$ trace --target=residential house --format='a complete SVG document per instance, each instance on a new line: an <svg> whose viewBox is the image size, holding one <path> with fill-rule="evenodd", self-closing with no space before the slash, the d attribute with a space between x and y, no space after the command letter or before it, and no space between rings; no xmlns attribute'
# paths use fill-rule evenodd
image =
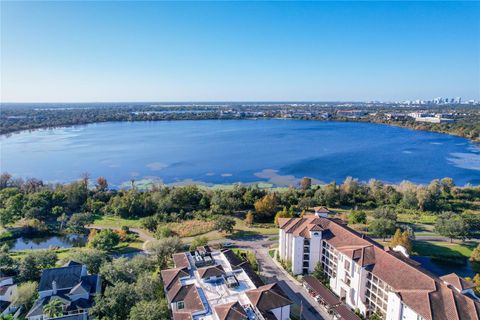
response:
<svg viewBox="0 0 480 320"><path fill-rule="evenodd" d="M18 308L12 304L18 285L14 284L13 277L0 277L0 316L10 314L16 311Z"/></svg>
<svg viewBox="0 0 480 320"><path fill-rule="evenodd" d="M85 320L89 318L88 311L93 305L95 296L101 292L101 280L99 275L89 275L86 266L73 261L70 261L62 267L43 270L39 284L38 291L39 297L34 304L26 316L30 320L43 320L47 319L66 320ZM54 299L59 300L62 305L62 316L50 318L44 312L44 308L48 303Z"/></svg>
<svg viewBox="0 0 480 320"><path fill-rule="evenodd" d="M290 307L292 303L279 286L275 284L265 285L247 261L241 259L230 250L212 251L207 245L190 252L177 253L173 257L175 268L163 270L161 272L167 299L174 320L200 319L205 320L251 320L256 319L263 320L267 319L286 320L290 318Z"/></svg>

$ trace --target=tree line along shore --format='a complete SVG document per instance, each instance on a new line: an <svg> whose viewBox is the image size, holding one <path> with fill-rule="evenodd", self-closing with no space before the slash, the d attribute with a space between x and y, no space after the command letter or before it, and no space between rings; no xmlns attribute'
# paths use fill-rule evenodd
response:
<svg viewBox="0 0 480 320"><path fill-rule="evenodd" d="M287 106L273 107L257 106L253 107L235 106L222 107L192 106L165 107L136 105L108 105L100 107L93 105L74 105L68 108L39 108L4 105L0 117L0 134L9 134L22 131L46 128L54 128L95 123L123 121L158 121L181 120L221 120L264 119L285 118L285 117L305 120L367 122L391 125L418 130L437 132L459 136L475 141L480 141L480 111L474 107L453 107L445 106L427 110L443 113L455 113L455 122L437 123L418 122L408 117L398 118L386 116L390 114L412 112L425 109L425 107L413 107L406 109L393 106L369 106L365 115L354 117L347 117L338 113L338 107L295 107Z"/></svg>

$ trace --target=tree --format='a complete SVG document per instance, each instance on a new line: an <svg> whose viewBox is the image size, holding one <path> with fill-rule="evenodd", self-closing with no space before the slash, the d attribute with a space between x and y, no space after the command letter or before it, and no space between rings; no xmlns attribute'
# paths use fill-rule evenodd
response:
<svg viewBox="0 0 480 320"><path fill-rule="evenodd" d="M109 229L106 229L102 230L93 237L89 243L90 247L96 249L105 251L109 251L119 244L120 238L118 234Z"/></svg>
<svg viewBox="0 0 480 320"><path fill-rule="evenodd" d="M246 258L249 263L254 271L258 271L259 269L259 267L257 259L254 251L247 251L246 254Z"/></svg>
<svg viewBox="0 0 480 320"><path fill-rule="evenodd" d="M155 216L147 216L141 220L142 227L143 227L152 232L155 232L157 228L158 224L158 222Z"/></svg>
<svg viewBox="0 0 480 320"><path fill-rule="evenodd" d="M410 253L412 249L412 246L409 232L406 230L402 232L399 228L397 228L395 233L390 242L390 246L393 248L399 245L405 248L408 253Z"/></svg>
<svg viewBox="0 0 480 320"><path fill-rule="evenodd" d="M278 218L289 218L293 217L293 208L291 207L287 210L286 206L285 208L284 206L282 210L277 212L274 219L274 223L278 226L279 224L278 220L280 219Z"/></svg>
<svg viewBox="0 0 480 320"><path fill-rule="evenodd" d="M129 315L131 320L147 320L170 319L169 309L168 311L168 305L164 298L158 302L156 301L141 301L136 304L131 310Z"/></svg>
<svg viewBox="0 0 480 320"><path fill-rule="evenodd" d="M192 251L196 249L197 247L204 246L208 244L208 238L205 236L197 236L199 237L195 237L191 243L189 249Z"/></svg>
<svg viewBox="0 0 480 320"><path fill-rule="evenodd" d="M150 241L146 246L147 251L156 259L158 265L161 269L165 267L172 254L177 252L181 250L183 246L181 240L177 237L168 237L170 238L165 238L155 241Z"/></svg>
<svg viewBox="0 0 480 320"><path fill-rule="evenodd" d="M68 221L68 217L66 213L64 211L62 214L61 213L57 219L58 222L60 223L59 230L62 231L65 225ZM61 207L54 207L52 210L56 208L63 208Z"/></svg>
<svg viewBox="0 0 480 320"><path fill-rule="evenodd" d="M390 246L393 248L397 246L397 245L401 245L400 243L401 241L402 233L400 228L397 228L394 235L393 236L390 242Z"/></svg>
<svg viewBox="0 0 480 320"><path fill-rule="evenodd" d="M135 291L138 296L141 300L145 300L152 301L157 300L161 298L163 294L163 287L162 282L158 274L153 275L149 272L142 272L138 277L135 284Z"/></svg>
<svg viewBox="0 0 480 320"><path fill-rule="evenodd" d="M375 313L377 312L373 313L372 315L369 315L371 316L367 319L372 320L381 320L384 318L378 314L379 313Z"/></svg>
<svg viewBox="0 0 480 320"><path fill-rule="evenodd" d="M480 244L478 244L476 248L473 250L471 255L470 260L476 262L480 262Z"/></svg>
<svg viewBox="0 0 480 320"><path fill-rule="evenodd" d="M21 281L35 281L39 279L40 275L40 271L37 266L36 263L35 259L33 255L29 254L22 259L19 265L19 267L18 274Z"/></svg>
<svg viewBox="0 0 480 320"><path fill-rule="evenodd" d="M353 224L366 224L367 222L367 216L365 212L364 211L360 211L352 210L352 211L348 216L348 223Z"/></svg>
<svg viewBox="0 0 480 320"><path fill-rule="evenodd" d="M441 214L436 221L434 230L441 235L450 238L451 243L455 239L460 239L464 240L467 237L469 228L467 224L461 215L458 215L452 212L449 212Z"/></svg>
<svg viewBox="0 0 480 320"><path fill-rule="evenodd" d="M37 282L29 281L31 282L25 282L20 284L17 288L16 294L15 295L13 299L14 304L17 306L25 306L25 309L28 310L30 309L36 299L37 295L37 286L38 286Z"/></svg>
<svg viewBox="0 0 480 320"><path fill-rule="evenodd" d="M112 286L107 286L103 295L97 296L95 300L95 306L91 309L94 316L100 319L123 320L128 319L130 311L139 300L134 288L134 284L130 284L123 282L119 282Z"/></svg>
<svg viewBox="0 0 480 320"><path fill-rule="evenodd" d="M374 236L382 237L384 241L386 237L394 233L397 217L396 213L392 209L388 207L382 207L374 211L373 215L374 219L370 222L369 226L369 230Z"/></svg>
<svg viewBox="0 0 480 320"><path fill-rule="evenodd" d="M328 276L324 273L321 262L318 262L312 274L312 276L316 278L324 284L327 284L328 282Z"/></svg>
<svg viewBox="0 0 480 320"><path fill-rule="evenodd" d="M62 260L63 264L71 260L81 263L87 266L87 268L90 274L95 274L99 273L101 265L109 261L109 256L104 252L99 250L91 249L86 250L75 250L69 253L67 257Z"/></svg>
<svg viewBox="0 0 480 320"><path fill-rule="evenodd" d="M63 304L59 299L55 298L49 301L43 308L43 313L47 315L48 317L52 318L59 317L63 315Z"/></svg>
<svg viewBox="0 0 480 320"><path fill-rule="evenodd" d="M270 193L265 196L259 200L256 201L254 205L255 206L256 214L261 220L265 220L270 218L274 215L278 205L278 200L276 194L277 193Z"/></svg>
<svg viewBox="0 0 480 320"><path fill-rule="evenodd" d="M37 267L41 270L54 267L57 261L58 257L56 253L56 252L48 250L37 250L30 253L28 254L34 257L35 261Z"/></svg>
<svg viewBox="0 0 480 320"><path fill-rule="evenodd" d="M217 218L215 222L215 229L221 232L232 233L235 225L236 223L236 221L232 218L224 216L221 216Z"/></svg>
<svg viewBox="0 0 480 320"><path fill-rule="evenodd" d="M96 181L96 191L99 192L104 192L108 190L108 183L106 178L104 177L98 177Z"/></svg>
<svg viewBox="0 0 480 320"><path fill-rule="evenodd" d="M471 282L476 286L473 289L476 294L479 295L480 295L480 273L478 273L472 278L468 277L464 279Z"/></svg>
<svg viewBox="0 0 480 320"><path fill-rule="evenodd" d="M410 234L406 229L402 234L400 243L406 250L409 255L412 251L412 244Z"/></svg>
<svg viewBox="0 0 480 320"><path fill-rule="evenodd" d="M93 216L89 213L76 213L72 215L68 221L67 225L70 231L76 233L83 233L85 230L85 226L93 222Z"/></svg>
<svg viewBox="0 0 480 320"><path fill-rule="evenodd" d="M0 255L0 274L10 275L13 274L17 266L13 258L10 257L7 250L7 252L1 252Z"/></svg>
<svg viewBox="0 0 480 320"><path fill-rule="evenodd" d="M39 279L41 270L54 267L57 260L57 255L55 252L46 250L37 250L28 254L20 261L18 270L18 274L21 281L35 281Z"/></svg>
<svg viewBox="0 0 480 320"><path fill-rule="evenodd" d="M156 231L155 234L156 238L159 239L173 236L174 234L174 233L169 227L165 226L158 226Z"/></svg>
<svg viewBox="0 0 480 320"><path fill-rule="evenodd" d="M300 182L300 186L303 191L305 191L311 188L312 183L312 179L308 177L303 177Z"/></svg>
<svg viewBox="0 0 480 320"><path fill-rule="evenodd" d="M249 227L251 227L253 225L254 221L254 216L251 210L249 210L246 215L245 220L245 224Z"/></svg>
<svg viewBox="0 0 480 320"><path fill-rule="evenodd" d="M20 192L10 197L5 201L4 208L0 208L0 225L4 226L5 225L13 222L19 219L22 215L24 204L24 197Z"/></svg>

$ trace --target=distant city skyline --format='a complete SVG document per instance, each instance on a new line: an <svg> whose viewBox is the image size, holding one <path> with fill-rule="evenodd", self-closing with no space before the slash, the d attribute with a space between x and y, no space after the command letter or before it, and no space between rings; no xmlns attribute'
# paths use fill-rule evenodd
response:
<svg viewBox="0 0 480 320"><path fill-rule="evenodd" d="M432 100L438 97L480 101L480 3L475 1L375 2L368 1L350 2L35 2L1 1L1 102L209 102L264 101L278 102L315 101L399 101Z"/></svg>

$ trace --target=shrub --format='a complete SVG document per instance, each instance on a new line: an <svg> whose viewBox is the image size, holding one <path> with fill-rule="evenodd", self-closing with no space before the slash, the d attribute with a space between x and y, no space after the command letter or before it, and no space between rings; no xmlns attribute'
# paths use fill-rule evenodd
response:
<svg viewBox="0 0 480 320"><path fill-rule="evenodd" d="M119 243L120 239L119 235L111 230L109 229L106 229L102 230L97 234L90 240L89 245L91 247L100 250L108 251L113 249Z"/></svg>
<svg viewBox="0 0 480 320"><path fill-rule="evenodd" d="M165 226L158 226L156 231L155 233L155 237L158 239L174 236L174 233L169 227Z"/></svg>

